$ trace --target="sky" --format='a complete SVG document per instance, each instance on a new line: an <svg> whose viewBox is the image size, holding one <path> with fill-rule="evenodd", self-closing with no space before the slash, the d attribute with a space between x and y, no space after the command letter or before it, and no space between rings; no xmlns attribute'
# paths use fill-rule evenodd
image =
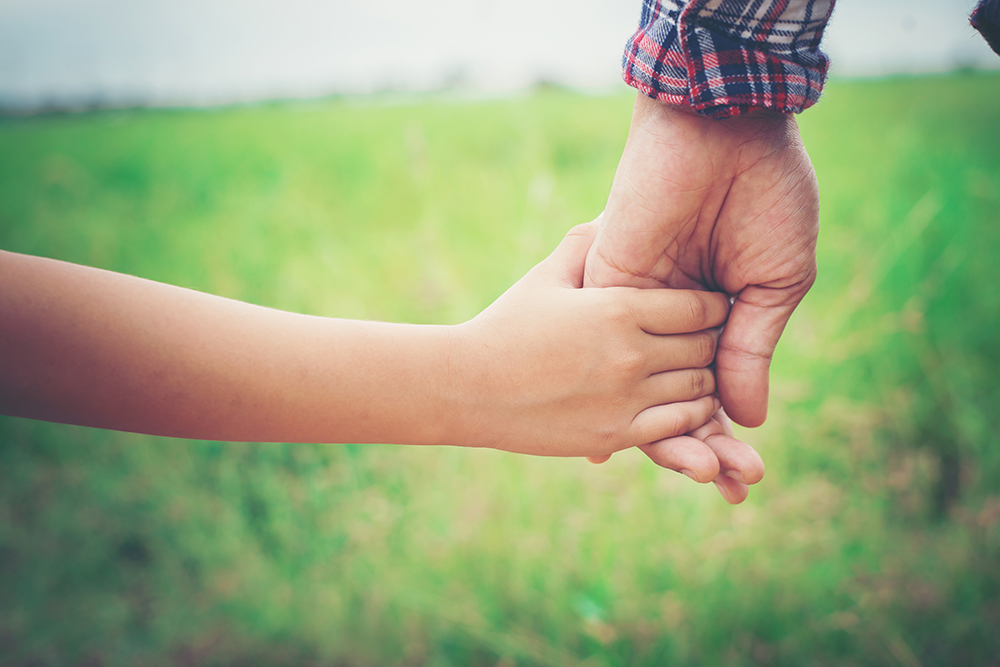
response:
<svg viewBox="0 0 1000 667"><path fill-rule="evenodd" d="M0 0L0 107L19 109L105 105L205 105L278 98L306 98L337 93L364 93L385 90L422 91L453 87L493 94L517 91L540 80L595 92L620 87L620 51L637 23L641 0L423 0L159 0ZM833 76L860 76L943 71L960 67L1000 68L1000 61L966 22L974 0L839 0L823 45L833 60Z"/></svg>

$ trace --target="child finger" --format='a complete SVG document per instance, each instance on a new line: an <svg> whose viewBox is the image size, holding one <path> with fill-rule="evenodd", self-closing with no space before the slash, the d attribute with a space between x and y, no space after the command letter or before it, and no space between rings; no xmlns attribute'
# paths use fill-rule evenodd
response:
<svg viewBox="0 0 1000 667"><path fill-rule="evenodd" d="M590 456L586 457L587 461L593 464L598 465L602 464L606 462L611 458L611 454L606 454L608 455Z"/></svg>
<svg viewBox="0 0 1000 667"><path fill-rule="evenodd" d="M654 334L671 334L688 333L721 326L726 320L729 312L730 303L727 295L719 293L695 290L653 289L629 289L627 298L638 323L644 331Z"/></svg>
<svg viewBox="0 0 1000 667"><path fill-rule="evenodd" d="M535 267L535 272L547 275L555 278L557 282L570 285L575 288L581 288L583 284L583 273L587 254L596 236L598 228L596 222L585 223L571 228L559 244L548 257Z"/></svg>
<svg viewBox="0 0 1000 667"><path fill-rule="evenodd" d="M735 505L741 503L747 498L749 491L749 487L725 475L718 475L713 481L720 493L728 503Z"/></svg>
<svg viewBox="0 0 1000 667"><path fill-rule="evenodd" d="M720 332L714 328L694 333L678 334L666 336L647 336L648 348L645 352L645 356L648 361L648 372L655 373L680 369L702 368L712 364L715 358Z"/></svg>
<svg viewBox="0 0 1000 667"><path fill-rule="evenodd" d="M679 436L665 439L638 447L655 463L662 467L682 473L699 483L707 483L719 476L719 463L713 451L704 443L689 436Z"/></svg>
<svg viewBox="0 0 1000 667"><path fill-rule="evenodd" d="M673 403L692 400L715 394L716 384L714 372L706 368L691 368L686 369L656 373L650 376L646 381L643 387L643 399L648 401L648 405Z"/></svg>
<svg viewBox="0 0 1000 667"><path fill-rule="evenodd" d="M714 396L707 396L696 400L651 406L638 413L632 423L632 435L639 444L655 442L690 432L708 421L719 406L719 400Z"/></svg>

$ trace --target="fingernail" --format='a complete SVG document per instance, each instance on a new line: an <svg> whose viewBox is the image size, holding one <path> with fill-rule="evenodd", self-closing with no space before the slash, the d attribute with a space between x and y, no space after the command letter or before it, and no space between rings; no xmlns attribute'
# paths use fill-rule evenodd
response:
<svg viewBox="0 0 1000 667"><path fill-rule="evenodd" d="M717 397L713 397L714 407L714 411L717 412L722 408L722 404L720 399Z"/></svg>
<svg viewBox="0 0 1000 667"><path fill-rule="evenodd" d="M727 492L724 486L723 486L717 482L713 481L713 482L723 497L727 502L731 504L731 502Z"/></svg>
<svg viewBox="0 0 1000 667"><path fill-rule="evenodd" d="M696 475L693 471L687 469L683 469L679 471L697 483L699 481Z"/></svg>
<svg viewBox="0 0 1000 667"><path fill-rule="evenodd" d="M743 484L747 484L743 475L741 471L737 470L726 470L724 474L737 481Z"/></svg>

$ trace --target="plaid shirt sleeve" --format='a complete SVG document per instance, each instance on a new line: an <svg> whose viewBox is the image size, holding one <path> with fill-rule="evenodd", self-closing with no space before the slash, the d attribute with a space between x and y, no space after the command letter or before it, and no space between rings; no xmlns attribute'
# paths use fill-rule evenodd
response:
<svg viewBox="0 0 1000 667"><path fill-rule="evenodd" d="M973 27L980 32L991 48L995 53L1000 54L1000 0L981 0L970 17L970 22Z"/></svg>
<svg viewBox="0 0 1000 667"><path fill-rule="evenodd" d="M823 31L833 9L834 0L644 0L639 29L628 42L623 59L623 79L648 96L666 103L687 105L704 115L715 118L726 118L757 109L769 109L784 112L800 112L818 101L830 62L819 47Z"/></svg>

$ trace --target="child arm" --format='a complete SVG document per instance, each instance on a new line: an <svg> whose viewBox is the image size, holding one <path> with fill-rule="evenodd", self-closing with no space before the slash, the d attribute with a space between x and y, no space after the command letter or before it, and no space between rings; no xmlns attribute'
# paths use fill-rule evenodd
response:
<svg viewBox="0 0 1000 667"><path fill-rule="evenodd" d="M543 455L599 455L685 433L705 423L716 409L714 378L706 367L714 356L717 333L705 330L723 323L729 305L724 295L676 290L581 289L584 262L595 228L585 225L572 231L556 251L475 319L457 326L430 326L342 320L287 313L120 274L36 257L0 252L0 413L67 423L168 436L222 440L308 442L374 442L479 446ZM676 464L691 469L704 462Z"/></svg>

